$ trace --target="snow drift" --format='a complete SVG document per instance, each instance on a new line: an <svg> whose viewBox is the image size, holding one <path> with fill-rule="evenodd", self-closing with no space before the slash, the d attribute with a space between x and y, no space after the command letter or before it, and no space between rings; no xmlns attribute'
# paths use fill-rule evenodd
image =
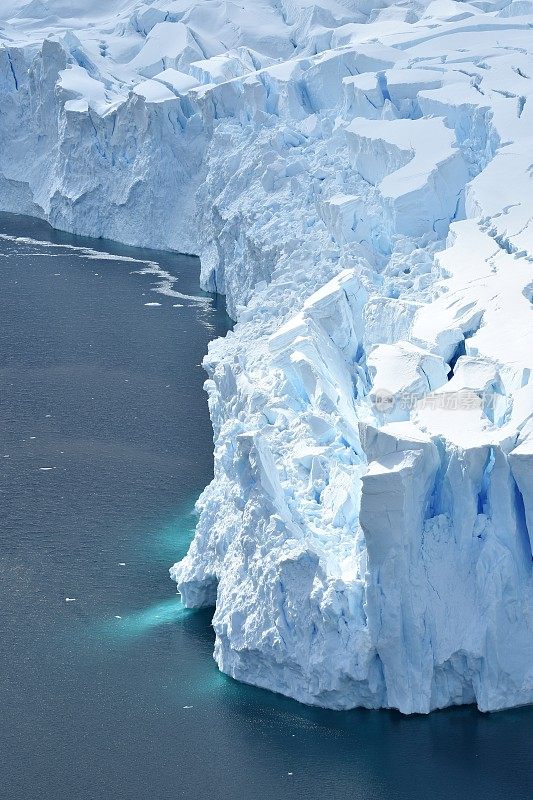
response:
<svg viewBox="0 0 533 800"><path fill-rule="evenodd" d="M245 3L121 0L88 4L62 0L8 0L0 13L0 209L41 216L63 230L200 254L203 288L224 292L236 329L211 345L204 363L215 444L215 477L198 502L199 523L187 557L170 571L187 606L214 605L215 657L221 669L236 678L330 708L395 707L408 714L473 701L484 711L533 702L533 132L533 6L521 0L442 0L389 4L384 0L249 0Z"/></svg>

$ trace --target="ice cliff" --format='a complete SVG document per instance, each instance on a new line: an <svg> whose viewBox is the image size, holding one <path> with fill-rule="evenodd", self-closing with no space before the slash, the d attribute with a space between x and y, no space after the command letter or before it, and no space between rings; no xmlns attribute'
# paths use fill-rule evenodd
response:
<svg viewBox="0 0 533 800"><path fill-rule="evenodd" d="M394 707L408 714L473 701L484 711L533 702L533 3L528 0L407 0L393 4L383 0L157 0L153 1L5 0L0 11L0 209L41 216L60 229L201 255L203 288L224 292L236 327L225 339L212 342L205 363L215 446L215 477L198 502L199 523L187 557L171 570L186 605L214 605L215 658L223 672L309 703L335 708Z"/></svg>

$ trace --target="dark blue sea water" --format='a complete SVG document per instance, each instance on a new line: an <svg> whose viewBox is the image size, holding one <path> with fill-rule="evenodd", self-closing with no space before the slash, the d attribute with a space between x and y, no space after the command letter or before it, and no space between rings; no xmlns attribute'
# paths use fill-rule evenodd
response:
<svg viewBox="0 0 533 800"><path fill-rule="evenodd" d="M182 609L167 568L185 552L194 527L193 504L212 472L212 442L200 362L210 339L228 330L223 303L198 291L198 261L190 257L137 250L58 234L38 221L0 216L0 797L4 800L198 800L280 800L299 798L342 800L528 800L533 797L533 708L485 716L468 707L410 719L391 712L330 712L306 707L267 692L238 684L219 673L212 659L213 638L209 612ZM174 278L137 273L149 265L138 261L155 262ZM198 299L188 299L152 291L158 285ZM102 258L94 250L128 259Z"/></svg>

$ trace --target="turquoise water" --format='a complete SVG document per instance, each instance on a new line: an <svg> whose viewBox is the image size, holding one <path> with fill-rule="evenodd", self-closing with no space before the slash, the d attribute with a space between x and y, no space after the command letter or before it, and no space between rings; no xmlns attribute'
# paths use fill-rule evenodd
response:
<svg viewBox="0 0 533 800"><path fill-rule="evenodd" d="M525 800L532 797L531 757L533 710L525 709L485 716L468 707L410 719L391 712L331 712L306 707L267 692L238 684L218 672L212 659L213 639L209 612L184 610L168 577L168 567L185 553L194 528L193 502L212 474L212 442L200 362L209 340L228 329L223 302L198 291L198 261L190 257L142 251L58 234L36 220L0 217L0 431L1 546L0 551L0 755L2 800L163 800L179 797L260 800L325 797L335 800L449 800ZM155 261L167 275L137 274L148 266L138 261Z"/></svg>

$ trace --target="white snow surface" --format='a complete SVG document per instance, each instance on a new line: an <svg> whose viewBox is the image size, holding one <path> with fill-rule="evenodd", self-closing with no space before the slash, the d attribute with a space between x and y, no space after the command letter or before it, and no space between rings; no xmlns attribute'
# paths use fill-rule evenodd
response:
<svg viewBox="0 0 533 800"><path fill-rule="evenodd" d="M533 703L533 4L524 0L403 0L202 0L4 0L0 10L0 209L39 216L68 231L201 255L203 288L225 292L235 329L212 344L204 361L215 445L215 476L198 501L199 521L188 555L170 571L187 606L214 605L215 661L227 674L310 703L333 708L394 707L408 714L473 701L482 711Z"/></svg>

